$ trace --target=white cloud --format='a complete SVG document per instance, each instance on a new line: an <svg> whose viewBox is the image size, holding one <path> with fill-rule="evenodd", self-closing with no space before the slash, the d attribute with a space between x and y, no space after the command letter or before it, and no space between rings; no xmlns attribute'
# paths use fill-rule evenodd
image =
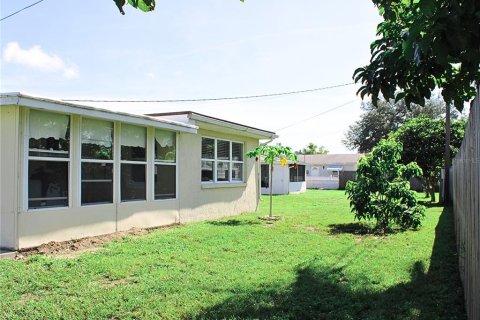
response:
<svg viewBox="0 0 480 320"><path fill-rule="evenodd" d="M145 76L150 79L155 79L156 77L154 73L152 72L149 72L145 73Z"/></svg>
<svg viewBox="0 0 480 320"><path fill-rule="evenodd" d="M65 78L75 78L79 76L79 70L77 66L65 62L58 56L53 54L49 54L42 50L42 48L38 45L34 46L29 49L22 49L17 42L9 42L7 45L3 53L3 58L4 62L17 64L25 66L44 72L61 72Z"/></svg>

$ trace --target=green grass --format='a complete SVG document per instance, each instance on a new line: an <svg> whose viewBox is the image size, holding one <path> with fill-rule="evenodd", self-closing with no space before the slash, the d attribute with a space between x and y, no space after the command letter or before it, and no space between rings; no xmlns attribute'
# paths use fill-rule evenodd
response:
<svg viewBox="0 0 480 320"><path fill-rule="evenodd" d="M452 213L438 206L429 207L423 227L418 231L399 232L385 236L361 233L366 229L354 222L343 191L309 191L303 195L274 196L274 212L283 218L270 225L257 218L259 212L215 221L196 223L167 230L157 230L145 236L127 238L107 244L104 248L92 253L85 253L74 259L56 257L34 256L25 261L0 261L0 319L245 319L465 319L455 251ZM267 214L268 200L262 203L260 214Z"/></svg>

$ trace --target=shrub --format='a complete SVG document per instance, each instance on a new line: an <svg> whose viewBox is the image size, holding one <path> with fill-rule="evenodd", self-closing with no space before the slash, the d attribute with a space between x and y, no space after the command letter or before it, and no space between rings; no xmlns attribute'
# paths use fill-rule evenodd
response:
<svg viewBox="0 0 480 320"><path fill-rule="evenodd" d="M423 174L421 168L414 162L405 165L398 163L403 148L401 144L392 140L382 140L370 153L359 160L355 182L350 181L346 187L346 193L356 220L368 220L375 219L377 227L382 233L395 224L403 228L415 228L419 227L424 216L425 206L418 205L415 193L410 190L409 178Z"/></svg>

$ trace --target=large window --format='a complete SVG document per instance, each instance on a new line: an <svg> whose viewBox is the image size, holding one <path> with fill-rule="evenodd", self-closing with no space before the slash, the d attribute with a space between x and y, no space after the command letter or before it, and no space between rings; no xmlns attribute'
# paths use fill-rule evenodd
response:
<svg viewBox="0 0 480 320"><path fill-rule="evenodd" d="M81 204L85 205L107 203L113 203L113 123L108 121L85 118L82 120L81 135L81 155L82 159L81 168Z"/></svg>
<svg viewBox="0 0 480 320"><path fill-rule="evenodd" d="M297 166L292 166L290 169L290 182L304 182L305 180L305 165L295 165Z"/></svg>
<svg viewBox="0 0 480 320"><path fill-rule="evenodd" d="M69 206L69 174L70 152L70 117L66 115L35 110L29 110L28 147L28 208L33 209L51 207Z"/></svg>
<svg viewBox="0 0 480 320"><path fill-rule="evenodd" d="M202 138L201 182L243 182L243 176L244 158L243 151L243 144L238 142L234 142L226 140L203 137Z"/></svg>
<svg viewBox="0 0 480 320"><path fill-rule="evenodd" d="M121 201L131 201L146 200L146 135L147 129L143 127L127 124L122 124L121 129L121 192Z"/></svg>
<svg viewBox="0 0 480 320"><path fill-rule="evenodd" d="M155 160L154 184L154 199L168 199L176 197L176 133L174 132L157 129L155 131L155 155L154 162Z"/></svg>

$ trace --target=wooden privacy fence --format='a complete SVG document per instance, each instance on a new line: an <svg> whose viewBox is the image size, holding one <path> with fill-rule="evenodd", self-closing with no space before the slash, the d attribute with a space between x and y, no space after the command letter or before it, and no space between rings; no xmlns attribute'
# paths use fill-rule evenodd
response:
<svg viewBox="0 0 480 320"><path fill-rule="evenodd" d="M464 139L461 147L453 162L452 170L453 194L452 192L455 218L455 223L460 274L463 284L467 313L469 319L474 320L480 320L480 93L472 104Z"/></svg>

